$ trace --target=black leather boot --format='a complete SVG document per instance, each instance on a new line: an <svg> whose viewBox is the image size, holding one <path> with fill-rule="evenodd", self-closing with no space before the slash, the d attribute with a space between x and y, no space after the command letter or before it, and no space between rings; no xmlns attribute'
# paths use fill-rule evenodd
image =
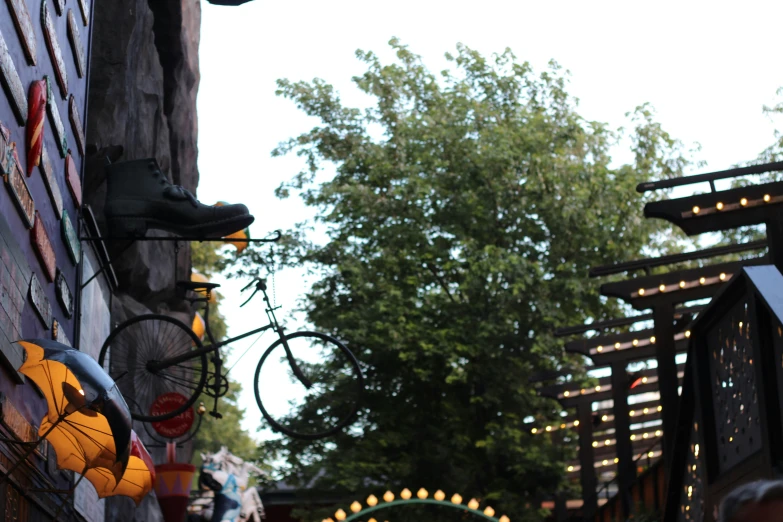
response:
<svg viewBox="0 0 783 522"><path fill-rule="evenodd" d="M107 190L105 213L111 237L143 237L148 229L159 229L187 237L223 237L245 228L253 222L254 218L243 203L216 207L202 204L188 191L180 186L172 185L161 171L155 158L116 163L106 166Z"/></svg>

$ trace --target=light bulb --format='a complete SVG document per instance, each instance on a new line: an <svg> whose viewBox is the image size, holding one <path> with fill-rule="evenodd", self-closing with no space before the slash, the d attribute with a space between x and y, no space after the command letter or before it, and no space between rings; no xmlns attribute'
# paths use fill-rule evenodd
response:
<svg viewBox="0 0 783 522"><path fill-rule="evenodd" d="M495 513L494 509L492 507L488 506L484 509L484 514L490 517L493 517Z"/></svg>
<svg viewBox="0 0 783 522"><path fill-rule="evenodd" d="M401 491L400 496L402 499L407 500L411 498L412 494L410 490L406 488Z"/></svg>
<svg viewBox="0 0 783 522"><path fill-rule="evenodd" d="M697 206L693 206L692 211L693 214L698 214L700 212L700 208Z"/></svg>
<svg viewBox="0 0 783 522"><path fill-rule="evenodd" d="M422 500L427 498L428 497L428 493L426 489L422 488L420 488L417 493L417 497Z"/></svg>
<svg viewBox="0 0 783 522"><path fill-rule="evenodd" d="M437 490L434 495L435 500L442 501L445 499L445 494L443 491L439 490Z"/></svg>
<svg viewBox="0 0 783 522"><path fill-rule="evenodd" d="M603 348L603 346L599 346L596 348L597 352L602 352Z"/></svg>
<svg viewBox="0 0 783 522"><path fill-rule="evenodd" d="M660 292L664 292L666 290L666 286L664 284L660 284L662 285L659 285L659 290Z"/></svg>
<svg viewBox="0 0 783 522"><path fill-rule="evenodd" d="M459 494L455 493L450 499L453 504L461 504L462 502L462 498Z"/></svg>
<svg viewBox="0 0 783 522"><path fill-rule="evenodd" d="M614 346L615 349L620 349L621 345L621 343L620 342L616 342Z"/></svg>
<svg viewBox="0 0 783 522"><path fill-rule="evenodd" d="M656 340L656 337L655 336L651 336L650 338L650 342L651 344L655 344Z"/></svg>
<svg viewBox="0 0 783 522"><path fill-rule="evenodd" d="M350 506L350 510L354 513L360 512L362 507L361 505L358 501L354 501Z"/></svg>
<svg viewBox="0 0 783 522"><path fill-rule="evenodd" d="M467 505L469 509L476 510L479 506L479 502L474 498L472 498L468 503Z"/></svg>
<svg viewBox="0 0 783 522"><path fill-rule="evenodd" d="M339 509L335 512L335 519L339 521L341 521L345 520L346 516L345 510Z"/></svg>
<svg viewBox="0 0 783 522"><path fill-rule="evenodd" d="M700 277L699 282L702 286L703 285L706 283L706 278L704 277Z"/></svg>
<svg viewBox="0 0 783 522"><path fill-rule="evenodd" d="M722 281L726 279L726 275L725 273L721 273L719 276L719 279Z"/></svg>
<svg viewBox="0 0 783 522"><path fill-rule="evenodd" d="M386 491L383 496L383 500L386 502L391 502L393 501L395 497L393 493L390 491Z"/></svg>
<svg viewBox="0 0 783 522"><path fill-rule="evenodd" d="M745 206L749 203L748 202L747 198L744 198L744 197L740 199L740 205L744 207Z"/></svg>
<svg viewBox="0 0 783 522"><path fill-rule="evenodd" d="M725 205L721 202L718 202L716 205L716 209L720 211L721 210L723 210L724 206Z"/></svg>
<svg viewBox="0 0 783 522"><path fill-rule="evenodd" d="M632 344L633 346L637 346L638 344L638 339L633 339Z"/></svg>
<svg viewBox="0 0 783 522"><path fill-rule="evenodd" d="M641 296L643 296L645 292L645 289L643 288L639 288L638 293Z"/></svg>
<svg viewBox="0 0 783 522"><path fill-rule="evenodd" d="M771 198L772 197L768 194L765 194L763 197L764 202L770 202Z"/></svg>
<svg viewBox="0 0 783 522"><path fill-rule="evenodd" d="M575 428L577 426L579 426L579 420L575 420L574 423Z"/></svg>
<svg viewBox="0 0 783 522"><path fill-rule="evenodd" d="M689 338L691 334L690 330L687 330L684 335L685 335L686 338Z"/></svg>
<svg viewBox="0 0 783 522"><path fill-rule="evenodd" d="M574 468L571 464L569 467L568 465L567 471L571 472L575 469Z"/></svg>
<svg viewBox="0 0 783 522"><path fill-rule="evenodd" d="M531 432L533 433L531 434L536 434L538 430L536 429L538 428L532 428Z"/></svg>
<svg viewBox="0 0 783 522"><path fill-rule="evenodd" d="M366 500L367 505L371 507L377 505L378 501L377 497L373 496L375 495L370 495Z"/></svg>
<svg viewBox="0 0 783 522"><path fill-rule="evenodd" d="M680 281L679 283L679 287L682 288L684 288L686 286L686 282L684 281Z"/></svg>
<svg viewBox="0 0 783 522"><path fill-rule="evenodd" d="M499 522L510 522L510 518L505 515L503 515L499 518Z"/></svg>

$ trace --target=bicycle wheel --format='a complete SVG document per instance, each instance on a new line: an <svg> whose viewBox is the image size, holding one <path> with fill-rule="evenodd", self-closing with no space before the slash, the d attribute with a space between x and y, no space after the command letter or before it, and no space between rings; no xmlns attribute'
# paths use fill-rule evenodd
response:
<svg viewBox="0 0 783 522"><path fill-rule="evenodd" d="M196 401L202 390L207 377L207 358L205 354L197 355L190 359L157 371L151 371L147 363L161 361L181 355L202 347L202 343L192 330L179 320L164 315L148 314L127 320L113 330L103 345L99 357L99 363L115 381L127 402L137 404L131 413L134 419L144 422L156 422L169 419L183 412ZM186 397L186 402L175 409L162 413L152 413L150 409L157 396L171 392L176 392Z"/></svg>
<svg viewBox="0 0 783 522"><path fill-rule="evenodd" d="M292 373L281 338L274 342L261 357L257 366L254 379L254 388L256 400L263 416L273 429L294 438L309 440L321 439L337 433L352 422L358 410L360 396L363 389L363 376L357 360L353 354L344 344L328 335L316 332L302 331L284 336L299 367L312 384L309 390Z"/></svg>

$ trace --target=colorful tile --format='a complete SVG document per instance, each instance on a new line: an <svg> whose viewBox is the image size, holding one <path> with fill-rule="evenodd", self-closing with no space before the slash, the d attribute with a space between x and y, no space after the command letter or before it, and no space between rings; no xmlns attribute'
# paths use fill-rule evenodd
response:
<svg viewBox="0 0 783 522"><path fill-rule="evenodd" d="M42 152L45 116L46 114L46 82L42 80L31 82L29 91L28 100L29 109L28 114L28 121L26 129L27 145L27 177L31 176L35 166L39 166Z"/></svg>
<svg viewBox="0 0 783 522"><path fill-rule="evenodd" d="M63 201L62 196L58 182L54 173L52 165L45 144L42 148L41 161L39 167L44 183L53 205L57 218L60 219L63 214Z"/></svg>
<svg viewBox="0 0 783 522"><path fill-rule="evenodd" d="M50 79L46 75L44 78L47 84L47 109L52 125L55 138L61 157L65 158L68 150L66 133L57 104L57 101L54 97Z"/></svg>
<svg viewBox="0 0 783 522"><path fill-rule="evenodd" d="M0 78L8 93L9 101L20 126L25 124L28 111L26 93L13 61L12 57L4 39L2 33L0 33Z"/></svg>
<svg viewBox="0 0 783 522"><path fill-rule="evenodd" d="M90 13L89 0L78 0L78 5L79 3L80 10L82 17L83 25L86 26L88 25L90 17Z"/></svg>
<svg viewBox="0 0 783 522"><path fill-rule="evenodd" d="M85 51L82 42L76 18L72 9L69 9L67 17L68 35L76 67L77 73L80 78L84 77L86 69L86 64Z"/></svg>
<svg viewBox="0 0 783 522"><path fill-rule="evenodd" d="M43 0L41 11L41 21L46 43L55 73L56 80L59 86L62 97L65 99L68 93L67 76L65 65L52 17L48 7L47 0Z"/></svg>
<svg viewBox="0 0 783 522"><path fill-rule="evenodd" d="M68 254L74 264L78 263L80 257L81 251L79 239L67 210L63 211L61 226L63 239L66 245Z"/></svg>
<svg viewBox="0 0 783 522"><path fill-rule="evenodd" d="M83 157L85 153L85 136L75 97L72 94L69 99L69 117L74 135L76 139L78 150Z"/></svg>
<svg viewBox="0 0 783 522"><path fill-rule="evenodd" d="M6 185L23 220L28 229L33 227L35 215L35 206L33 198L25 181L22 169L16 153L15 144L12 143L9 151L7 157L11 156L11 160L7 167L7 172L4 176Z"/></svg>
<svg viewBox="0 0 783 522"><path fill-rule="evenodd" d="M31 278L29 290L29 297L38 316L47 330L51 328L53 316L51 306L41 285L36 275L33 273Z"/></svg>
<svg viewBox="0 0 783 522"><path fill-rule="evenodd" d="M56 256L43 222L36 212L34 225L31 234L31 239L42 266L45 270L45 274L49 282L53 282L56 274Z"/></svg>
<svg viewBox="0 0 783 522"><path fill-rule="evenodd" d="M74 309L74 299L65 277L62 272L58 270L55 282L55 290L57 299L68 318L72 317Z"/></svg>
<svg viewBox="0 0 783 522"><path fill-rule="evenodd" d="M26 5L25 0L6 0L12 17L27 60L30 65L37 65L37 54L36 37L32 20Z"/></svg>
<svg viewBox="0 0 783 522"><path fill-rule="evenodd" d="M75 202L77 209L81 207L82 201L82 191L79 173L76 167L75 162L69 153L66 158L66 182L70 192Z"/></svg>

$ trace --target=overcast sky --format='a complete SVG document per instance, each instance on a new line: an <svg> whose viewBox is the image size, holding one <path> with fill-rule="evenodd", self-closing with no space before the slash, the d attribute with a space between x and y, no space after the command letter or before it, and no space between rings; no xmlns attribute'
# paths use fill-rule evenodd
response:
<svg viewBox="0 0 783 522"><path fill-rule="evenodd" d="M429 0L385 2L331 0L286 2L257 0L236 8L214 6L203 2L200 56L201 84L198 98L200 183L197 196L206 204L219 200L245 203L257 219L251 230L255 238L277 228L286 228L312 214L295 199L277 201L272 191L282 182L290 179L302 166L297 157L271 159L270 153L277 143L312 128L317 122L301 114L290 101L275 97L275 79L308 80L319 76L335 86L346 104L365 106L369 100L352 86L351 77L365 71L353 54L356 49L372 50L387 60L393 59L386 42L397 36L437 72L446 66L444 52L453 52L459 41L487 55L511 48L520 60L527 60L540 72L552 58L572 73L570 92L580 99L580 113L587 119L607 122L613 129L625 124L624 114L645 102L651 102L664 129L687 144L701 143L699 158L708 164L700 172L723 169L751 159L772 142L775 124L762 114L762 106L775 103L777 88L783 86L779 22L783 17L783 2L559 2L441 1ZM239 310L238 290L244 283L229 281L222 290L227 297L222 308L229 321L229 333L238 334L260 324L265 317L260 303ZM244 427L253 432L262 423L252 392L253 373L261 350L273 341L268 335L231 372L245 386L241 404L248 409ZM287 272L276 277L277 301L290 311L306 284L300 273ZM248 345L249 341L234 348L235 359ZM616 158L626 160L628 151L617 150ZM253 436L268 437L268 431Z"/></svg>

